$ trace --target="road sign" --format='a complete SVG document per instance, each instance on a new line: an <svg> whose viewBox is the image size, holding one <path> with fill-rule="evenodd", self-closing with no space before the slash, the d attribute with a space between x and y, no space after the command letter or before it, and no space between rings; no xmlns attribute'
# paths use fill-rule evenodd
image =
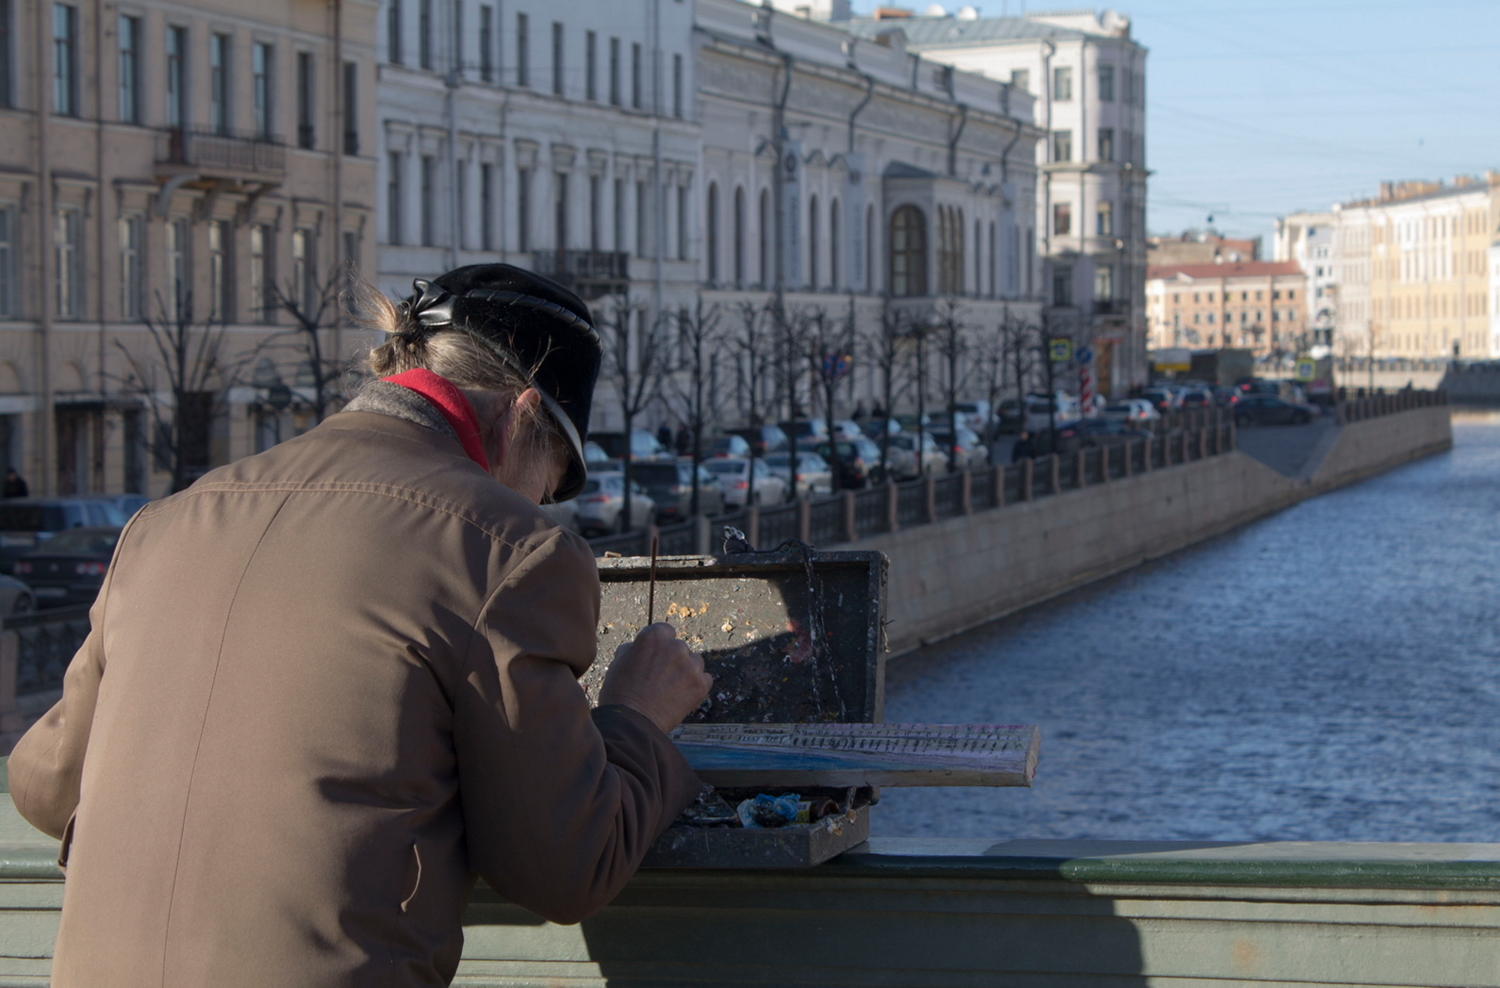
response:
<svg viewBox="0 0 1500 988"><path fill-rule="evenodd" d="M1049 353L1051 361L1055 363L1065 363L1072 359L1072 341L1067 338L1054 338L1049 341Z"/></svg>
<svg viewBox="0 0 1500 988"><path fill-rule="evenodd" d="M1295 379L1299 381L1311 381L1316 377L1317 371L1317 366L1316 362L1310 358L1302 358L1297 361Z"/></svg>
<svg viewBox="0 0 1500 988"><path fill-rule="evenodd" d="M1094 354L1091 348L1087 346L1083 346L1078 349L1077 354L1077 359L1080 364L1087 364L1092 362Z"/></svg>

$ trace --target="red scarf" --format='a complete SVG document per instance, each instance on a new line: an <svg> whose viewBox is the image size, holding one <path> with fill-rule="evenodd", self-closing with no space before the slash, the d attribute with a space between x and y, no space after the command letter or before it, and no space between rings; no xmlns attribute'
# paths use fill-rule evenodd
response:
<svg viewBox="0 0 1500 988"><path fill-rule="evenodd" d="M452 428L469 458L488 473L490 468L481 437L477 416L470 402L460 389L446 379L426 369L418 368L382 379L418 393L437 409Z"/></svg>

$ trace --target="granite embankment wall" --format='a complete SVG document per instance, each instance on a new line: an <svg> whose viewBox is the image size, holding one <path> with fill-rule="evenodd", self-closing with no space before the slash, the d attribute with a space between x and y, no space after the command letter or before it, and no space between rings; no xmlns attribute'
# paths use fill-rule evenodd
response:
<svg viewBox="0 0 1500 988"><path fill-rule="evenodd" d="M1448 407L1438 406L1379 416L1337 427L1317 461L1290 478L1238 451L1035 500L863 539L850 548L881 550L891 557L888 605L890 652L895 656L1236 528L1308 498L1452 446Z"/></svg>

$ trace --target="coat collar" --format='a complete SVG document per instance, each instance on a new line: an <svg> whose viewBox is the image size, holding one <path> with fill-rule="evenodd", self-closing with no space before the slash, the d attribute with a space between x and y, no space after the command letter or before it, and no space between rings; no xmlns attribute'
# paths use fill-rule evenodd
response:
<svg viewBox="0 0 1500 988"><path fill-rule="evenodd" d="M487 473L491 470L483 444L477 416L466 395L448 380L426 369L418 368L380 379L384 382L402 387L421 396L441 415L468 456Z"/></svg>

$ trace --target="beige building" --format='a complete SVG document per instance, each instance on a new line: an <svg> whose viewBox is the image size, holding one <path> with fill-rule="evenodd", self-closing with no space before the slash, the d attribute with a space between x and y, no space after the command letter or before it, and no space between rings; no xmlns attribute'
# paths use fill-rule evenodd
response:
<svg viewBox="0 0 1500 988"><path fill-rule="evenodd" d="M268 445L309 424L318 388L358 340L322 302L343 260L373 271L375 3L305 0L130 2L0 4L0 208L0 454L29 480L33 494L115 491L162 493L178 480ZM318 327L315 334L295 332L299 322L284 298Z"/></svg>
<svg viewBox="0 0 1500 988"><path fill-rule="evenodd" d="M1306 277L1295 262L1256 262L1193 264L1148 268L1146 288L1148 321L1151 349L1233 347L1253 350L1258 358L1293 356L1310 345L1305 303Z"/></svg>
<svg viewBox="0 0 1500 988"><path fill-rule="evenodd" d="M1186 264L1251 261L1260 261L1260 237L1239 239L1222 237L1211 230L1207 231L1191 230L1178 235L1148 237L1146 247L1149 266L1158 267Z"/></svg>
<svg viewBox="0 0 1500 988"><path fill-rule="evenodd" d="M1492 285L1487 253L1500 229L1500 172L1490 171L1484 180L1461 176L1451 184L1424 182L1383 183L1378 197L1334 206L1336 232L1333 253L1336 268L1339 318L1334 340L1335 353L1343 357L1432 361L1451 359L1486 359L1500 356L1500 348L1491 331Z"/></svg>

